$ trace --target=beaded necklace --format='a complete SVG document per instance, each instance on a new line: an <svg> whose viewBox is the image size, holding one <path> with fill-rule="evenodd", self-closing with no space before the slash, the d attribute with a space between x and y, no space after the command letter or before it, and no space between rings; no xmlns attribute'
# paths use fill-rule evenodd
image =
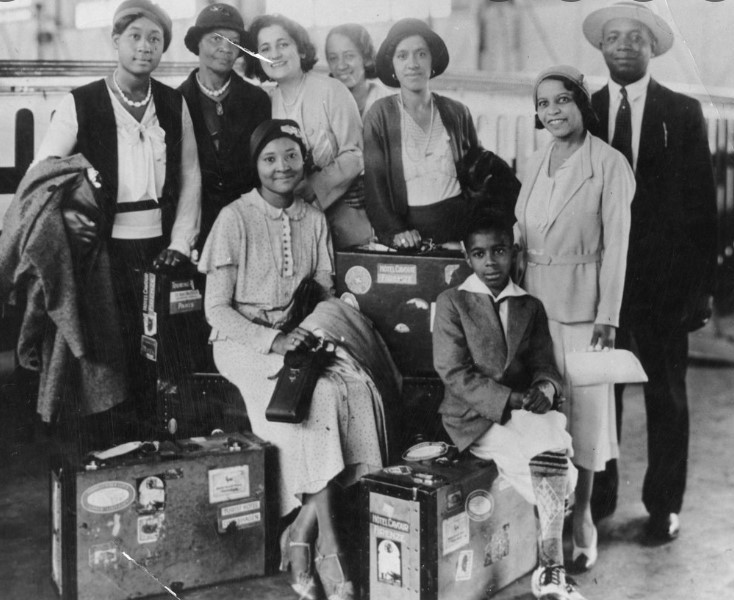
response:
<svg viewBox="0 0 734 600"><path fill-rule="evenodd" d="M150 101L152 94L152 84L150 78L148 84L148 88L146 96L143 100L137 102L132 100L128 98L121 88L117 80L116 76L117 70L113 71L113 82L117 91L124 103L131 107L135 108L139 108L146 105Z"/></svg>
<svg viewBox="0 0 734 600"><path fill-rule="evenodd" d="M199 77L199 75L197 72L196 79L198 84L201 90L207 95L213 98L217 98L223 94L227 90L230 85L232 79L231 75L223 86L215 90L212 89L203 84Z"/></svg>

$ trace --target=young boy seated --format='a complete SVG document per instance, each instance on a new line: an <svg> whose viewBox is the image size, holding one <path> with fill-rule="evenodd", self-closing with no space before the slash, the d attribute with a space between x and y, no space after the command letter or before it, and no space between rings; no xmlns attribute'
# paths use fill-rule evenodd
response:
<svg viewBox="0 0 734 600"><path fill-rule="evenodd" d="M434 366L445 385L444 398L439 410L446 430L460 451L466 450L483 460L495 460L499 471L526 499L537 506L540 524L539 541L539 565L531 579L533 595L544 600L583 600L574 583L566 577L563 565L562 536L565 498L574 485L576 472L568 457L571 452L571 438L565 429L566 419L557 409L561 378L556 366L545 312L540 301L529 295L510 279L515 255L512 222L503 216L484 216L472 222L463 241L466 260L474 272L460 286L445 291L438 297L433 330Z"/></svg>

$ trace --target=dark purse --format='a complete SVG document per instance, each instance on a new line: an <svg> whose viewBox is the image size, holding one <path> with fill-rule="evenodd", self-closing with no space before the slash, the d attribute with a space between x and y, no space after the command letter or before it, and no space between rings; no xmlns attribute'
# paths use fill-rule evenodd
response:
<svg viewBox="0 0 734 600"><path fill-rule="evenodd" d="M319 344L312 348L289 351L284 356L284 365L278 376L277 382L269 404L265 412L266 419L273 422L294 423L299 423L304 420L309 411L314 389L318 379L332 360L335 352L320 340Z"/></svg>

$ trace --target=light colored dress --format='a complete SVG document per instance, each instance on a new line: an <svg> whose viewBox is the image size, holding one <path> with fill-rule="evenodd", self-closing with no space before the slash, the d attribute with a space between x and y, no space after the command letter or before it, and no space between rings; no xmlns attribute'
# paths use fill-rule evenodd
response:
<svg viewBox="0 0 734 600"><path fill-rule="evenodd" d="M284 516L300 505L303 494L315 494L335 479L344 485L353 484L364 472L382 466L383 456L372 399L376 389L371 378L342 352L335 365L317 383L307 419L299 424L274 423L265 420L265 412L276 383L275 377L283 365L283 357L271 351L272 342L279 333L278 327L287 319L295 289L304 278L312 277L327 289L331 290L333 265L328 228L323 212L299 199L288 209L277 209L268 204L255 189L221 210L202 253L199 269L207 274L206 313L213 330L214 360L219 371L239 388L246 405L253 432L274 445L277 451L280 513Z"/></svg>
<svg viewBox="0 0 734 600"><path fill-rule="evenodd" d="M564 378L564 409L573 441L575 465L592 471L603 470L607 461L619 456L613 385L575 387L570 385L565 363L566 353L587 351L595 323L617 326L625 271L627 239L629 228L629 207L634 191L634 177L619 153L587 134L584 144L559 167L553 176L549 176L549 160L553 143L544 152L531 187L518 202L517 215L528 262L523 285L528 292L542 301L547 311L557 365Z"/></svg>

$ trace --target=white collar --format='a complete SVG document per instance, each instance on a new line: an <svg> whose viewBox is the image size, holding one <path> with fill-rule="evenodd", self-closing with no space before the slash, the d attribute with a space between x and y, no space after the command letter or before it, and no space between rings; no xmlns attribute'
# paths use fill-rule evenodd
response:
<svg viewBox="0 0 734 600"><path fill-rule="evenodd" d="M640 80L624 86L627 91L628 98L630 101L634 101L646 93L651 77L648 71ZM617 98L620 93L622 86L610 79L608 82L610 98L614 99Z"/></svg>
<svg viewBox="0 0 734 600"><path fill-rule="evenodd" d="M284 213L292 220L300 220L306 215L306 205L302 198L296 197L293 202L289 207L284 209L276 208L269 204L261 195L255 187L252 191L253 193L247 195L250 204L259 209L264 215L273 220L277 220L281 219Z"/></svg>
<svg viewBox="0 0 734 600"><path fill-rule="evenodd" d="M459 290L473 293L489 295L495 302L508 297L518 297L528 295L526 291L515 283L510 279L505 287L496 298L486 284L480 280L476 274L472 274L459 286Z"/></svg>

